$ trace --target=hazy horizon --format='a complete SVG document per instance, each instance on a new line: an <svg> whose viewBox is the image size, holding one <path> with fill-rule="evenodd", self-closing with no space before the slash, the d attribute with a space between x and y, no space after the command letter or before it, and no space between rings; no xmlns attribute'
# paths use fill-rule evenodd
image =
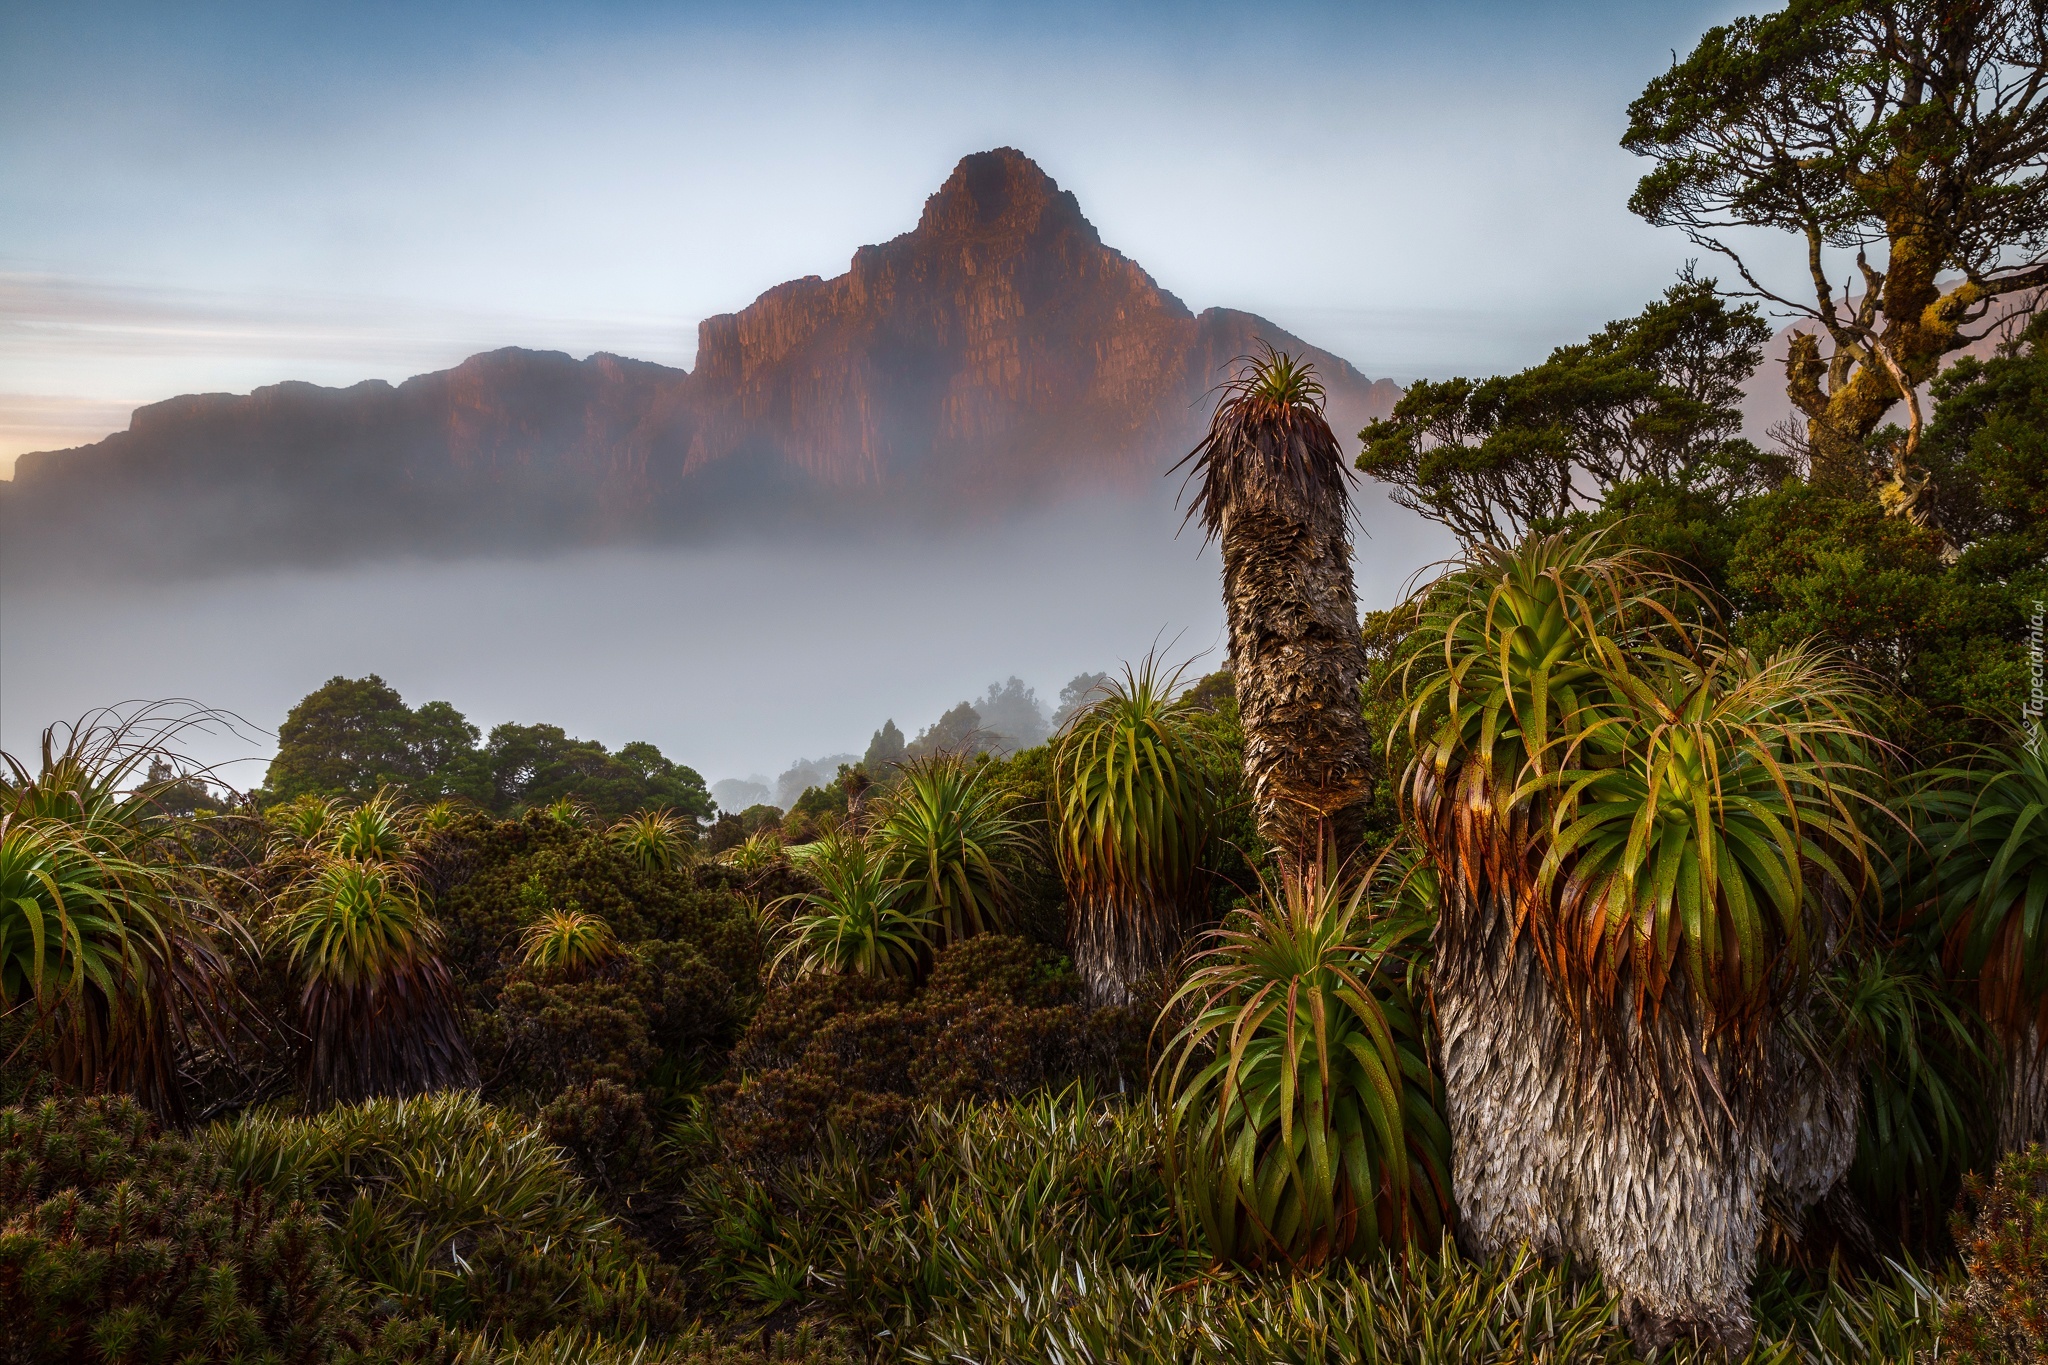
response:
<svg viewBox="0 0 2048 1365"><path fill-rule="evenodd" d="M1629 97L1731 5L1292 5L1247 12L1221 4L1096 6L659 6L341 7L83 5L0 17L0 473L24 450L71 447L125 427L132 407L190 392L241 392L291 378L329 385L404 379L506 344L690 364L697 324L793 277L842 273L856 248L903 233L961 154L1017 145L1075 194L1102 235L1190 305L1257 312L1380 379L1491 373L1524 365L1653 296L1694 249L1628 215L1624 200L1642 166L1616 146Z"/></svg>
<svg viewBox="0 0 2048 1365"><path fill-rule="evenodd" d="M1113 670L1155 648L1172 664L1196 659L1192 674L1221 666L1225 648L1216 553L1161 500L1098 499L1039 512L1010 524L881 541L764 542L737 546L583 550L525 558L398 562L332 571L298 570L77 591L0 589L0 748L31 755L40 727L121 701L181 697L229 711L272 732L295 701L333 676L380 675L411 704L445 699L486 732L497 722L550 723L611 746L645 739L710 781L779 773L794 760L862 749L888 718L911 736L946 709L1015 674L1049 704L1076 673ZM1439 531L1365 491L1360 505L1375 534L1356 545L1361 609L1389 606L1416 568L1450 551ZM274 741L195 736L192 754L241 790L258 785Z"/></svg>

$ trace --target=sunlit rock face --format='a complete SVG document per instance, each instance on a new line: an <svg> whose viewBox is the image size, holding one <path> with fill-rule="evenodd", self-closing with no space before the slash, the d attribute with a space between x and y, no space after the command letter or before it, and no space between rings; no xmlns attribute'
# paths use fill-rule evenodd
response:
<svg viewBox="0 0 2048 1365"><path fill-rule="evenodd" d="M392 550L431 554L716 534L745 527L848 524L870 515L984 519L1075 494L1153 489L1207 421L1206 393L1259 342L1310 355L1328 389L1333 427L1344 436L1389 411L1400 392L1253 315L1218 308L1196 315L1126 256L1104 245L1075 200L1020 151L1000 149L964 157L908 234L857 251L846 274L778 284L741 311L704 320L692 372L600 353L585 359L508 347L394 386L375 380L339 390L288 382L243 395L192 395L138 409L128 430L85 448L23 456L0 498L12 568L56 544L91 535L100 559L179 569L340 560Z"/></svg>

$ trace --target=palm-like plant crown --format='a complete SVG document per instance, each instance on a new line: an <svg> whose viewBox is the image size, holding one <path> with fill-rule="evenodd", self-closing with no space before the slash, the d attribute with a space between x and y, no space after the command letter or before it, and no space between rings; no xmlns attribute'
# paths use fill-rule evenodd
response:
<svg viewBox="0 0 2048 1365"><path fill-rule="evenodd" d="M1607 550L1600 536L1532 538L1514 551L1480 547L1466 567L1429 591L1410 669L1406 723L1417 752L1405 787L1424 847L1441 872L1469 893L1452 901L1489 914L1480 890L1494 888L1571 1008L1609 1005L1627 988L1640 1009L1655 1009L1679 963L1715 1028L1740 1028L1765 1010L1772 970L1806 966L1818 875L1852 898L1869 870L1868 847L1853 806L1874 779L1866 756L1873 741L1860 720L1874 704L1851 669L1825 653L1798 647L1763 663L1697 624L1698 604L1659 563L1641 552ZM1452 909L1440 932L1454 942L1471 931Z"/></svg>
<svg viewBox="0 0 2048 1365"><path fill-rule="evenodd" d="M1176 695L1179 673L1161 676L1150 658L1076 713L1055 740L1051 802L1055 858L1073 907L1076 963L1104 996L1129 986L1177 948L1182 930L1200 908L1204 890L1202 870L1217 811L1208 769L1212 760L1188 698Z"/></svg>
<svg viewBox="0 0 2048 1365"><path fill-rule="evenodd" d="M1933 770L1910 799L1932 865L1922 885L1952 968L1975 983L1978 1002L1987 1020L2010 1041L2030 1027L2048 1034L2048 761L2039 749L2020 742L2009 749L1979 751L1970 761Z"/></svg>
<svg viewBox="0 0 2048 1365"><path fill-rule="evenodd" d="M1179 673L1161 677L1149 659L1072 716L1056 743L1054 757L1055 855L1071 896L1115 904L1178 903L1186 898L1196 880L1215 815L1201 732L1189 723L1194 710L1185 695L1176 697Z"/></svg>
<svg viewBox="0 0 2048 1365"><path fill-rule="evenodd" d="M908 976L931 948L938 923L928 909L913 903L908 886L890 879L884 857L874 845L836 830L804 848L801 865L818 884L818 889L785 897L768 906L771 914L788 906L792 914L771 970L792 962L800 976L820 972L886 976Z"/></svg>
<svg viewBox="0 0 2048 1365"><path fill-rule="evenodd" d="M403 872L384 863L337 857L320 866L274 931L288 948L293 965L307 976L310 987L350 989L373 988L409 970L432 953L439 940L438 926L426 915L413 885Z"/></svg>
<svg viewBox="0 0 2048 1365"><path fill-rule="evenodd" d="M1384 1244L1434 1243L1449 1202L1449 1140L1421 1022L1406 989L1398 942L1407 930L1373 920L1367 912L1365 879L1347 895L1313 865L1306 875L1263 885L1260 901L1219 929L1172 1003L1191 1005L1194 1017L1174 1041L1158 1072L1166 1102L1169 1158L1184 1201L1218 1258L1253 1265L1278 1259L1299 1263L1370 1254Z"/></svg>
<svg viewBox="0 0 2048 1365"><path fill-rule="evenodd" d="M1000 927L1006 919L1011 867L1030 842L1030 830L1013 814L1014 796L994 781L986 768L947 753L906 761L872 831L891 879L906 884L909 901L916 913L934 918L947 942Z"/></svg>
<svg viewBox="0 0 2048 1365"><path fill-rule="evenodd" d="M1338 443L1323 414L1325 394L1311 364L1262 344L1258 355L1239 357L1205 437L1182 463L1193 463L1189 478L1200 481L1187 515L1201 518L1207 535L1221 534L1226 515L1256 508L1303 520L1320 509L1345 507L1348 496L1347 472Z"/></svg>
<svg viewBox="0 0 2048 1365"><path fill-rule="evenodd" d="M668 808L658 810L643 810L617 821L609 830L609 838L645 871L651 873L666 873L686 864L694 850L687 825Z"/></svg>
<svg viewBox="0 0 2048 1365"><path fill-rule="evenodd" d="M215 1033L222 994L232 994L222 947L242 945L242 930L208 895L179 823L162 817L155 803L162 784L135 779L175 736L211 716L168 706L103 712L43 732L38 767L0 753L0 1011L32 1003L54 1044L53 1061L65 1079L84 1088L132 1090L160 1112L179 1112L172 1051L189 1024Z"/></svg>
<svg viewBox="0 0 2048 1365"><path fill-rule="evenodd" d="M576 910L553 910L542 916L524 931L521 941L522 958L526 966L544 972L576 975L596 970L618 954L618 945L613 931L602 918Z"/></svg>
<svg viewBox="0 0 2048 1365"><path fill-rule="evenodd" d="M396 795L381 791L375 797L330 819L323 829L328 841L328 852L334 858L370 863L400 865L406 862L410 851L407 831L410 815Z"/></svg>

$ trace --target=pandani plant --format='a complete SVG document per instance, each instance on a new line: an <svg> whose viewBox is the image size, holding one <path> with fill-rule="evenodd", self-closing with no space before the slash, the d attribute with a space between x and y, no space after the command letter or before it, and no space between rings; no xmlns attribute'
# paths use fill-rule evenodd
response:
<svg viewBox="0 0 2048 1365"><path fill-rule="evenodd" d="M1078 710L1054 740L1049 800L1055 859L1072 908L1071 939L1075 965L1092 1003L1122 1006L1140 981L1163 970L1178 953L1187 931L1198 924L1207 904L1206 856L1216 821L1216 799L1208 770L1213 760L1177 671L1163 675L1150 657Z"/></svg>
<svg viewBox="0 0 2048 1365"><path fill-rule="evenodd" d="M409 830L416 816L394 792L383 791L353 807L332 809L320 830L328 855L335 858L399 866L408 863L411 853Z"/></svg>
<svg viewBox="0 0 2048 1365"><path fill-rule="evenodd" d="M563 977L583 977L601 969L618 957L621 949L611 928L602 918L576 909L553 909L536 919L522 934L520 948L523 965L539 973Z"/></svg>
<svg viewBox="0 0 2048 1365"><path fill-rule="evenodd" d="M1423 1012L1409 991L1405 941L1417 928L1414 919L1381 912L1368 898L1369 876L1345 889L1324 865L1265 879L1258 900L1213 933L1169 1007L1185 1006L1193 1015L1174 1039L1158 1070L1168 1167L1181 1209L1218 1260L1253 1267L1273 1262L1304 1266L1439 1243L1450 1204L1450 1146L1440 1085L1431 1070Z"/></svg>
<svg viewBox="0 0 2048 1365"><path fill-rule="evenodd" d="M0 753L0 1012L32 1011L57 1076L86 1092L127 1091L167 1119L184 1114L177 1068L179 1054L201 1042L225 1046L224 1025L234 1001L229 959L249 946L239 924L210 893L207 878L219 871L202 865L187 838L191 823L158 812L156 794L171 782L149 780L145 772L155 761L176 772L168 747L184 731L213 724L215 714L161 705L91 713L77 723L46 728L37 765Z"/></svg>
<svg viewBox="0 0 2048 1365"><path fill-rule="evenodd" d="M643 810L616 821L607 832L609 840L649 875L666 874L688 865L695 853L694 830L668 808L657 810Z"/></svg>
<svg viewBox="0 0 2048 1365"><path fill-rule="evenodd" d="M1987 748L1927 773L1907 801L1927 856L1927 869L1918 887L1927 925L1939 941L1948 970L1966 986L1999 1043L2005 1066L1997 1123L1999 1149L2008 1153L2048 1139L2048 765L2037 739L2018 738L2007 748Z"/></svg>
<svg viewBox="0 0 2048 1365"><path fill-rule="evenodd" d="M934 921L941 944L1002 927L1007 922L1015 864L1031 844L1031 831L1015 812L1015 796L996 780L987 766L944 752L903 762L868 835L880 852L888 878L902 885L906 912Z"/></svg>
<svg viewBox="0 0 2048 1365"><path fill-rule="evenodd" d="M1869 691L1848 664L1808 647L1761 660L1719 638L1697 596L1659 560L1594 535L1531 537L1512 549L1481 547L1422 598L1417 650L1407 668L1405 724L1415 754L1402 787L1411 827L1441 886L1431 971L1464 1241L1484 1255L1526 1243L1594 1265L1619 1296L1633 1336L1649 1347L1689 1334L1740 1347L1754 1330L1747 1301L1767 1188L1795 1209L1818 1200L1846 1171L1854 1153L1856 1091L1776 1024L1810 997L1812 968L1871 882L1869 844L1858 811L1876 789Z"/></svg>
<svg viewBox="0 0 2048 1365"><path fill-rule="evenodd" d="M935 914L914 895L914 888L890 877L886 857L874 844L837 830L805 847L802 866L817 886L771 902L767 912L788 914L770 974L790 965L799 976L817 973L850 973L875 977L911 976L932 951L939 927Z"/></svg>
<svg viewBox="0 0 2048 1365"><path fill-rule="evenodd" d="M1350 472L1323 412L1325 395L1310 363L1263 345L1257 355L1238 357L1201 443L1182 461L1196 490L1187 513L1221 544L1229 656L1244 735L1244 766L1261 834L1285 866L1313 864L1329 842L1342 860L1357 854L1372 777L1372 744L1358 701L1366 666L1355 595L1348 530Z"/></svg>
<svg viewBox="0 0 2048 1365"><path fill-rule="evenodd" d="M290 906L271 928L303 982L299 1009L307 1040L301 1066L305 1094L316 1104L348 1103L377 1096L402 1096L476 1084L476 1067L459 1023L460 1006L453 980L438 954L440 931L421 903L418 890L404 867L336 856L323 863L292 892Z"/></svg>

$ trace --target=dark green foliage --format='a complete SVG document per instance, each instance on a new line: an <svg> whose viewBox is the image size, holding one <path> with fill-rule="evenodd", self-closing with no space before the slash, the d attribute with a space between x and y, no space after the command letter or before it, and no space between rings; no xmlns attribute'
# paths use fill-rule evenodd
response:
<svg viewBox="0 0 2048 1365"><path fill-rule="evenodd" d="M440 900L435 909L446 933L445 955L461 981L473 988L494 989L515 955L522 928L548 908L573 908L604 920L622 945L653 939L691 944L743 991L754 978L761 962L761 945L730 873L714 866L649 871L600 831L561 824L535 811L516 820L496 821L468 816L462 830L473 872Z"/></svg>
<svg viewBox="0 0 2048 1365"><path fill-rule="evenodd" d="M763 803L751 806L737 813L721 813L704 837L705 850L713 855L739 846L749 838L764 831L780 829L784 813L776 806Z"/></svg>
<svg viewBox="0 0 2048 1365"><path fill-rule="evenodd" d="M581 1174L601 1188L610 1189L639 1182L646 1175L654 1153L655 1137L646 1102L642 1094L602 1078L559 1094L541 1110L540 1126L547 1139L572 1159Z"/></svg>
<svg viewBox="0 0 2048 1365"><path fill-rule="evenodd" d="M473 772L468 769L480 733L446 703L432 702L416 711L376 674L358 680L336 676L295 704L279 730L279 749L265 778L268 796L284 802L304 795L368 797L395 785L424 800L452 794L475 796Z"/></svg>
<svg viewBox="0 0 2048 1365"><path fill-rule="evenodd" d="M1080 985L1066 960L1026 939L980 934L941 952L922 991L899 981L828 975L802 978L771 988L732 1057L741 1075L710 1090L713 1118L729 1152L746 1163L772 1163L813 1156L828 1144L830 1132L875 1156L890 1149L915 1100L961 1101L1012 1098L1083 1076L1114 1087L1120 1074L1132 1077L1149 1017L1137 1010L1085 1012L1076 1003Z"/></svg>
<svg viewBox="0 0 2048 1365"><path fill-rule="evenodd" d="M71 1098L46 1101L33 1109L0 1109L0 1357L12 1362L215 1360L322 1362L382 1354L378 1335L359 1314L361 1295L338 1269L321 1221L287 1196L239 1179L207 1144L161 1133L147 1114L126 1098ZM417 1344L432 1345L437 1333L415 1329Z"/></svg>
<svg viewBox="0 0 2048 1365"><path fill-rule="evenodd" d="M698 773L665 759L653 744L631 741L612 754L599 742L572 738L556 725L505 725L494 726L479 756L489 779L483 800L495 811L509 813L572 796L599 819L611 820L647 808L669 808L690 821L710 817L714 805Z"/></svg>
<svg viewBox="0 0 2048 1365"><path fill-rule="evenodd" d="M889 767L901 761L906 756L906 742L901 731L892 719L873 734L860 766L880 781Z"/></svg>
<svg viewBox="0 0 2048 1365"><path fill-rule="evenodd" d="M1945 1321L1945 1344L1961 1362L2032 1362L2048 1359L2048 1155L2037 1145L2001 1159L1992 1184L1973 1176L1967 1185L1968 1201L1975 1206L1972 1217L1959 1212L1954 1219L1954 1237L1966 1255L1969 1283Z"/></svg>
<svg viewBox="0 0 2048 1365"><path fill-rule="evenodd" d="M1994 1155L1994 1077L1978 1035L1977 1019L1943 989L1936 963L1921 946L1910 941L1896 948L1845 958L1826 982L1820 1036L1810 1041L1814 1051L1862 1073L1856 1156L1848 1182L1868 1215L1906 1243L1945 1255L1946 1222L1966 1172Z"/></svg>
<svg viewBox="0 0 2048 1365"><path fill-rule="evenodd" d="M1998 725L2017 717L2024 681L2022 591L1942 560L1940 536L1885 513L1873 502L1795 484L1755 500L1737 513L1740 530L1727 571L1726 592L1739 613L1732 630L1736 642L1763 653L1810 638L1834 647L1896 688L1892 736L1928 758L1951 745L1989 738Z"/></svg>
<svg viewBox="0 0 2048 1365"><path fill-rule="evenodd" d="M613 754L599 742L571 738L559 726L501 724L486 739L449 703L434 700L413 710L377 675L361 679L333 678L295 705L280 730L280 749L266 776L267 796L280 801L305 796L366 798L389 786L420 802L457 797L506 815L570 796L597 818L610 820L644 809L670 808L689 822L710 817L714 806L699 774L665 758L653 744L631 741Z"/></svg>
<svg viewBox="0 0 2048 1365"><path fill-rule="evenodd" d="M401 1101L379 1100L299 1119L261 1110L211 1130L206 1137L239 1175L306 1200L327 1222L341 1269L404 1312L429 1313L454 1326L529 1336L554 1328L575 1328L615 1335L670 1331L681 1322L680 1288L671 1270L622 1233L539 1128L470 1094L450 1092Z"/></svg>
<svg viewBox="0 0 2048 1365"><path fill-rule="evenodd" d="M1770 330L1752 304L1731 309L1710 281L1687 269L1665 295L1634 318L1612 323L1583 343L1557 348L1546 362L1520 373L1483 380L1419 381L1408 389L1390 416L1363 431L1358 468L1391 485L1394 501L1448 527L1467 543L1510 544L1527 531L1551 529L1576 509L1599 504L1619 488L1644 484L1686 491L1709 505L1771 485L1786 470L1739 436L1741 384L1758 364Z"/></svg>
<svg viewBox="0 0 2048 1365"><path fill-rule="evenodd" d="M498 1050L494 1057L496 1082L538 1097L603 1080L629 1087L643 1086L655 1065L665 1058L696 1070L714 1070L738 1025L738 1007L732 982L689 943L647 939L632 946L604 970L581 979L515 968L499 995L489 1037Z"/></svg>
<svg viewBox="0 0 2048 1365"><path fill-rule="evenodd" d="M972 703L963 701L944 713L937 721L921 730L916 738L905 747L904 758L926 758L941 754L969 757L991 748L992 736L982 727L982 718Z"/></svg>

